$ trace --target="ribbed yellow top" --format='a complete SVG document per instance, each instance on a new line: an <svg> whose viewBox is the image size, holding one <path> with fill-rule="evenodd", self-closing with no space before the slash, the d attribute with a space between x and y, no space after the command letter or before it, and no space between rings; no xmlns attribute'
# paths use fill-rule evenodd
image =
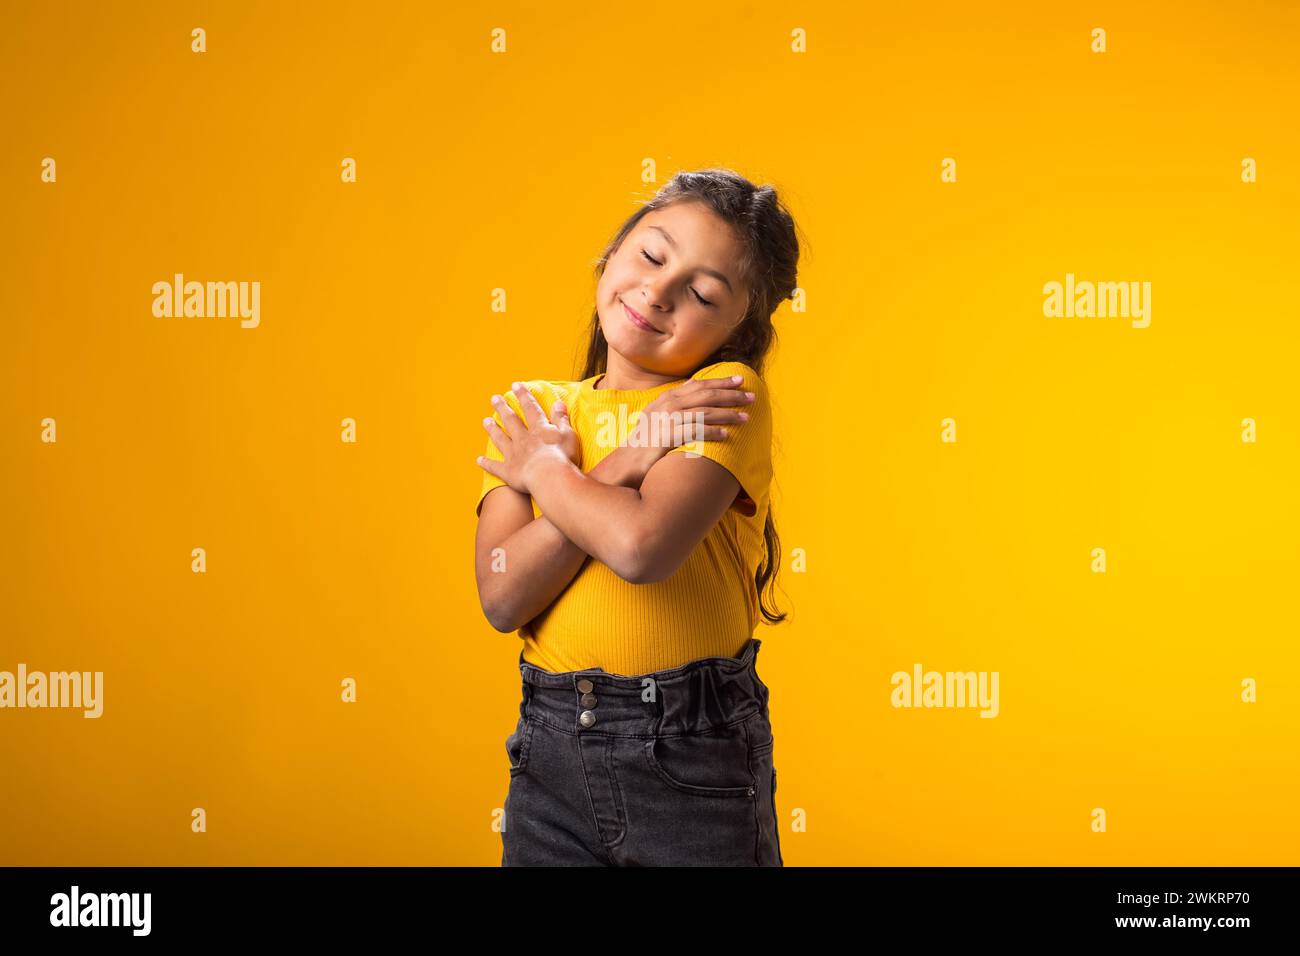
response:
<svg viewBox="0 0 1300 956"><path fill-rule="evenodd" d="M645 585L628 583L595 558L588 559L570 584L543 613L520 629L524 660L546 670L557 672L599 667L610 673L633 676L670 668L701 657L738 655L756 628L760 615L754 574L766 556L763 531L770 499L772 419L767 386L751 367L733 361L702 367L692 378L720 378L739 373L744 379L742 389L755 392L755 400L742 408L751 416L746 423L725 423L728 435L720 441L701 441L671 449L667 454L690 451L724 466L742 486L734 503L671 577ZM614 390L595 387L603 375L576 382L530 381L525 383L549 417L555 401L563 397L582 448L582 472L588 472L626 439L644 407L665 390L684 384L685 379L642 390ZM489 492L505 483L485 471L476 513ZM502 393L514 412L522 416L517 398L508 390ZM500 462L501 454L489 437L485 455ZM542 513L533 500L534 516Z"/></svg>

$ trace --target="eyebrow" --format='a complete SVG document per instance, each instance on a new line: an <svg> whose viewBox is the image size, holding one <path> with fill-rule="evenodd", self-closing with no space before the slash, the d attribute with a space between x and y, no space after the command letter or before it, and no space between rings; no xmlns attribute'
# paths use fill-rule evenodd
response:
<svg viewBox="0 0 1300 956"><path fill-rule="evenodd" d="M700 271L705 274L716 278L725 284L729 292L735 293L732 284L726 275L716 270L709 268L701 268ZM677 245L674 239L666 230L659 226L650 224L649 229L655 229L662 233L665 238L672 248L677 249Z"/></svg>

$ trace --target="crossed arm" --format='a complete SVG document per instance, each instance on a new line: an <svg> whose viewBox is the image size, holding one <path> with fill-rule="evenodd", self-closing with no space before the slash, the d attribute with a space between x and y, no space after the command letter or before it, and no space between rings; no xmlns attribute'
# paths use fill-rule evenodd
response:
<svg viewBox="0 0 1300 956"><path fill-rule="evenodd" d="M476 575L482 610L497 631L514 631L546 609L574 578L589 556L598 559L629 583L642 584L663 580L675 572L737 497L739 482L726 468L706 458L665 453L645 471L634 449L620 446L585 474L569 461L549 461L534 470L530 491L543 515L534 519L529 495L504 486L493 489L483 500L476 536ZM499 555L504 555L504 570L496 570Z"/></svg>

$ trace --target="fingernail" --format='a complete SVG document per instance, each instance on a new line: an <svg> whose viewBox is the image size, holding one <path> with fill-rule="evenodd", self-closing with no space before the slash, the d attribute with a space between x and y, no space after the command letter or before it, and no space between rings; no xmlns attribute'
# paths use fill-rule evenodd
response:
<svg viewBox="0 0 1300 956"><path fill-rule="evenodd" d="M491 402L495 404L496 403L502 400L502 396L495 394L491 396Z"/></svg>
<svg viewBox="0 0 1300 956"><path fill-rule="evenodd" d="M492 419L489 417L485 417L483 420L483 424L485 427L488 426L492 423Z"/></svg>
<svg viewBox="0 0 1300 956"><path fill-rule="evenodd" d="M732 375L732 381L737 382L741 382L744 378L740 375Z"/></svg>
<svg viewBox="0 0 1300 956"><path fill-rule="evenodd" d="M517 382L512 382L512 389L516 390L520 388L520 383L516 381Z"/></svg>
<svg viewBox="0 0 1300 956"><path fill-rule="evenodd" d="M749 418L748 414L743 412L739 412L738 417L743 421L747 421Z"/></svg>
<svg viewBox="0 0 1300 956"><path fill-rule="evenodd" d="M755 395L753 392L744 392L746 398L751 400L754 399Z"/></svg>

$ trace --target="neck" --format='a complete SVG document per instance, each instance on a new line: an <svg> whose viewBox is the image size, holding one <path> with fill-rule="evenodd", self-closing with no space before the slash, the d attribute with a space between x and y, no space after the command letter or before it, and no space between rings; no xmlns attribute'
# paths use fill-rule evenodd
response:
<svg viewBox="0 0 1300 956"><path fill-rule="evenodd" d="M600 390L642 390L654 388L660 385L679 380L683 376L665 375L647 371L632 364L610 348L607 355L607 370L599 379L594 388Z"/></svg>

